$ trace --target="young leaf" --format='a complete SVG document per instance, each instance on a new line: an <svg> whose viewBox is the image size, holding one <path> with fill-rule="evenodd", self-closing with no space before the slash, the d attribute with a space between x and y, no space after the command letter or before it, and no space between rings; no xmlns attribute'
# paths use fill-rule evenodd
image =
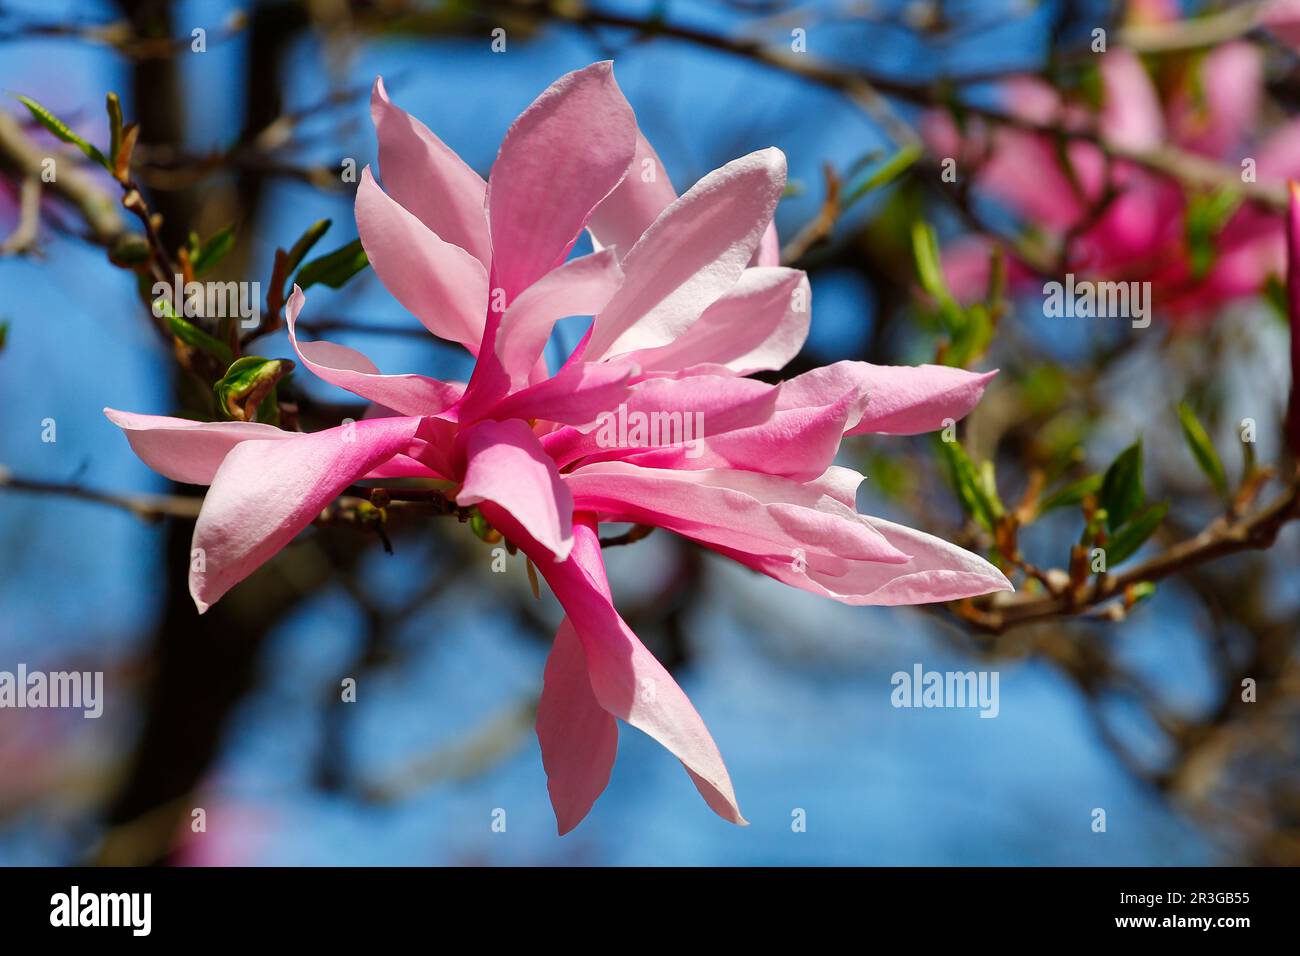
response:
<svg viewBox="0 0 1300 956"><path fill-rule="evenodd" d="M67 125L38 103L26 96L18 95L17 99L26 106L36 120L60 140L77 146L88 157L112 172L113 166L100 150L72 131Z"/></svg>
<svg viewBox="0 0 1300 956"><path fill-rule="evenodd" d="M117 94L113 92L109 92L106 97L106 107L109 118L110 128L110 148L108 157L115 161L120 149L122 136L123 120L120 100Z"/></svg>
<svg viewBox="0 0 1300 956"><path fill-rule="evenodd" d="M1078 505L1089 495L1097 494L1102 484L1102 475L1094 474L1085 477L1065 486L1048 496L1039 503L1038 513L1043 514L1056 509Z"/></svg>
<svg viewBox="0 0 1300 956"><path fill-rule="evenodd" d="M258 408L276 386L277 382L295 367L292 361L280 359L267 359L256 356L245 356L232 363L223 377L214 386L219 408L230 418L239 421L258 421Z"/></svg>
<svg viewBox="0 0 1300 956"><path fill-rule="evenodd" d="M324 235L333 223L331 219L321 219L311 225L295 242L287 254L287 271L292 272L299 264L305 256Z"/></svg>
<svg viewBox="0 0 1300 956"><path fill-rule="evenodd" d="M223 365L229 366L233 359L233 355L229 346L196 326L176 313L171 303L165 298L160 298L154 301L154 308L162 315L174 337L190 347L207 353Z"/></svg>
<svg viewBox="0 0 1300 956"><path fill-rule="evenodd" d="M1131 515L1141 507L1145 497L1142 470L1142 445L1140 439L1120 454L1105 472L1100 492L1100 504L1108 513L1108 528L1113 532L1125 523Z"/></svg>
<svg viewBox="0 0 1300 956"><path fill-rule="evenodd" d="M992 532L1001 511L1000 504L996 505L989 496L987 486L989 480L987 468L983 477L959 442L938 441L939 449L947 464L954 489L966 512L987 530Z"/></svg>
<svg viewBox="0 0 1300 956"><path fill-rule="evenodd" d="M356 274L368 265L368 259L358 239L332 252L312 260L304 265L299 271L295 281L304 290L317 283L321 283L333 288L339 288Z"/></svg>
<svg viewBox="0 0 1300 956"><path fill-rule="evenodd" d="M1181 402L1177 409L1185 440L1202 470L1207 475L1218 494L1225 499L1228 495L1228 483L1221 460L1208 434L1192 409L1186 402Z"/></svg>
<svg viewBox="0 0 1300 956"><path fill-rule="evenodd" d="M919 220L912 225L912 248L919 281L924 291L941 304L954 302L943 276L937 239L933 228L923 221Z"/></svg>
<svg viewBox="0 0 1300 956"><path fill-rule="evenodd" d="M1168 503L1160 503L1146 508L1110 537L1105 548L1108 566L1112 567L1127 559L1155 532L1168 510Z"/></svg>
<svg viewBox="0 0 1300 956"><path fill-rule="evenodd" d="M904 173L921 158L923 152L919 146L912 144L900 149L890 157L848 194L842 201L842 209L847 209L863 196L892 182Z"/></svg>
<svg viewBox="0 0 1300 956"><path fill-rule="evenodd" d="M233 246L234 242L234 225L228 225L210 237L198 247L192 258L193 271L196 276L202 275L217 265Z"/></svg>

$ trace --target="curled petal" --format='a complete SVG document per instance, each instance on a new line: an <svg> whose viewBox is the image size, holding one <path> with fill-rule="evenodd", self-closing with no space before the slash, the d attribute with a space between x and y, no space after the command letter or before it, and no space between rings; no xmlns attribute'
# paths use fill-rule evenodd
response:
<svg viewBox="0 0 1300 956"><path fill-rule="evenodd" d="M304 365L321 379L404 415L435 415L441 413L460 399L465 386L414 374L383 375L363 353L341 345L324 341L300 342L296 335L296 321L306 298L296 283L285 308L285 317L291 344Z"/></svg>
<svg viewBox="0 0 1300 956"><path fill-rule="evenodd" d="M606 250L576 258L549 272L523 292L508 308L502 318L495 344L496 353L505 371L509 374L513 388L525 383L542 355L557 320L567 316L594 315L603 308L622 280L622 273L613 250Z"/></svg>

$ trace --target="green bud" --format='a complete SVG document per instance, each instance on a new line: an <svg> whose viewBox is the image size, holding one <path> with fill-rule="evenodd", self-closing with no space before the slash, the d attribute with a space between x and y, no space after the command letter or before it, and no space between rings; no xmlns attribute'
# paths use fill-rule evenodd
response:
<svg viewBox="0 0 1300 956"><path fill-rule="evenodd" d="M294 362L282 359L268 359L256 356L245 356L233 362L223 377L214 387L220 409L231 419L239 421L257 421L258 407L271 393L279 381L293 369Z"/></svg>

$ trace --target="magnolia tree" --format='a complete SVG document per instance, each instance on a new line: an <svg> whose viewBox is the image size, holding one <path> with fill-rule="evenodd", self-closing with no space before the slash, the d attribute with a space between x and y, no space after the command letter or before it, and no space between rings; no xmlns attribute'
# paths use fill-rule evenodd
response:
<svg viewBox="0 0 1300 956"><path fill-rule="evenodd" d="M756 24L763 41L603 13L500 4L527 37L548 18L714 51L843 95L894 143L811 183L787 183L787 155L773 146L732 159L679 192L616 79L618 56L562 73L511 123L482 176L438 136L438 118L403 111L376 77L369 92L377 165L295 166L297 117L259 104L241 141L211 158L184 154L175 103L160 105L144 82L196 48L180 40L135 67L137 121L108 93L107 125L55 116L37 88L0 119L0 149L16 201L7 252L31 255L51 228L77 231L137 280L140 315L175 356L175 393L153 408L104 409L139 458L182 487L162 498L5 472L8 489L88 498L170 522L162 665L131 775L109 805L105 862L160 858L172 845L180 798L199 783L265 634L305 593L354 572L359 553L460 521L485 543L456 562L493 561L551 591L561 608L536 706L536 734L560 834L580 824L611 778L620 720L647 733L679 760L710 809L732 823L745 824L723 752L671 674L630 627L606 576L604 552L663 532L792 587L847 605L920 605L958 647L984 655L1041 657L1075 682L1125 766L1220 833L1239 858L1295 862L1294 836L1239 816L1262 805L1281 815L1296 772L1284 749L1297 712L1295 540L1282 532L1300 513L1300 409L1293 381L1300 357L1300 194L1300 127L1285 119L1300 12L1283 3L1181 19L1170 5L1143 1L1114 19L1060 26L1045 62L1032 70L908 80L818 57L813 37L837 37L834 15L789 30L782 19ZM250 210L266 176L290 176L355 195L355 223L302 222L300 239L257 262L247 226L201 230L192 198L159 183L202 163L240 171ZM1216 702L1206 713L1180 712L1115 652L1165 582L1204 607ZM326 311L332 294L371 272L410 318L409 329L473 357L466 382L379 368L359 351L321 336L353 326ZM851 359L806 349L821 269L856 269L876 291L877 311L863 353ZM1101 704L1118 696L1143 711L1168 744L1160 760L1147 759L1108 723ZM934 40L960 28L926 5L912 5L903 22L877 25ZM815 215L779 237L773 219L784 196L822 190ZM231 645L221 674L181 647L189 632ZM488 4L463 22L504 53L511 42ZM289 544L307 535L321 560L289 574ZM269 16L252 23L255 44L302 28ZM562 348L556 325L571 316L591 317L577 345ZM174 730L187 689L203 695L184 740ZM344 390L335 406L311 397L305 376ZM351 30L378 27L375 12L359 5ZM130 826L159 808L155 835ZM326 234L358 237L320 255Z"/></svg>

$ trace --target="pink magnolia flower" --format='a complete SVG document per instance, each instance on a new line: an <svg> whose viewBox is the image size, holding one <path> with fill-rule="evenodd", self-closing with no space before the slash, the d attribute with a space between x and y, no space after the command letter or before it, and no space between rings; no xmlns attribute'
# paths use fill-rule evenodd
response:
<svg viewBox="0 0 1300 956"><path fill-rule="evenodd" d="M991 375L940 367L885 367L846 361L771 386L744 376L781 367L801 348L808 326L806 275L777 265L772 215L784 187L785 163L779 149L761 150L722 166L678 197L614 80L611 63L597 63L553 83L509 128L486 185L423 125L390 103L379 81L372 101L385 189L366 170L355 202L360 236L374 270L386 287L436 335L459 342L478 356L470 382L460 386L415 375L384 375L362 354L334 343L298 341L295 324L305 299L296 287L285 309L290 341L307 369L381 407L377 416L308 435L256 423L209 423L108 411L146 463L175 480L210 485L194 534L204 567L191 575L191 591L201 612L285 545L349 485L360 480L415 476L451 482L456 503L471 506L536 564L566 612L547 664L536 726L561 834L582 820L609 779L620 719L646 732L679 758L709 806L728 821L744 823L720 752L687 697L616 612L598 544L600 522L640 522L671 530L788 584L850 604L903 604L949 600L1011 588L992 564L941 539L855 511L860 474L832 464L844 434L926 432L970 411ZM601 415L613 411L694 417L704 425L692 443L611 443L601 438ZM588 335L554 374L542 353L558 318L595 315ZM582 230L590 229L599 251L567 258Z"/></svg>
<svg viewBox="0 0 1300 956"><path fill-rule="evenodd" d="M1197 268L1188 243L1188 198L1177 182L1123 158L1108 163L1100 148L1082 139L1071 141L1062 154L1052 136L1018 128L976 129L961 137L947 115L933 114L926 123L927 140L941 155L965 157L971 167L988 154L975 179L977 189L1000 202L1056 243L1068 241L1067 270L1106 280L1151 280L1154 305L1175 318L1197 318L1232 300L1258 294L1270 276L1282 273L1285 240L1278 217L1245 202L1230 214L1213 240L1215 255L1207 268ZM1098 57L1103 99L1095 127L1119 151L1140 153L1170 144L1239 171L1246 159L1258 182L1281 182L1300 173L1300 123L1287 123L1262 142L1250 142L1263 88L1261 52L1249 42L1234 40L1206 53L1198 72L1162 98L1138 56L1118 48ZM1003 105L1014 116L1047 126L1090 128L1094 121L1080 108L1063 103L1053 87L1033 77L1017 77L1003 84ZM958 298L974 299L985 292L990 248L984 239L969 237L952 244L945 257L945 272ZM1014 261L1010 276L1023 287L1031 284L1032 270ZM1105 191L1108 179L1116 194L1099 217L1092 213ZM1147 20L1163 15L1159 5L1149 5Z"/></svg>

